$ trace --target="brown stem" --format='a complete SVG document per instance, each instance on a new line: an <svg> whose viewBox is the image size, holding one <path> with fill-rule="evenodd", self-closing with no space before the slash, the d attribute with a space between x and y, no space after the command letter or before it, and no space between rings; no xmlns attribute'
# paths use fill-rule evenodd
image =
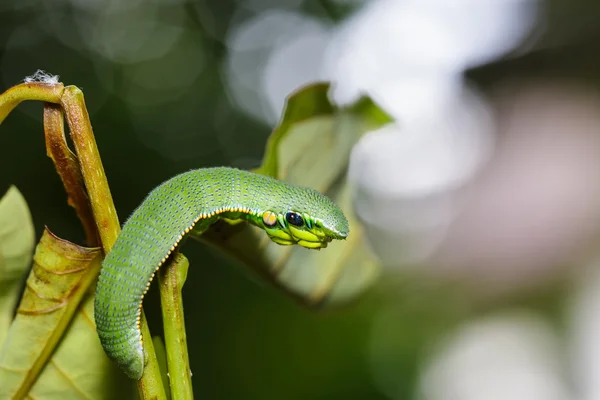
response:
<svg viewBox="0 0 600 400"><path fill-rule="evenodd" d="M83 179L77 157L69 148L65 138L63 114L61 106L57 104L44 103L44 126L47 154L54 162L56 170L60 177L68 197L68 204L74 208L76 213L84 228L87 244L89 246L97 246L99 243L99 238L90 206L88 197L84 190Z"/></svg>

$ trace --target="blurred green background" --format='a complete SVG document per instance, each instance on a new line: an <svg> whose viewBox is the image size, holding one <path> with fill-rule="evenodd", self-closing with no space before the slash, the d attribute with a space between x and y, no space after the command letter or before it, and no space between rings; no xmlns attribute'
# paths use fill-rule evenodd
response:
<svg viewBox="0 0 600 400"><path fill-rule="evenodd" d="M363 11L363 1L307 0L303 1L165 0L119 2L115 0L63 0L54 2L5 0L0 5L0 90L5 90L39 69L60 75L61 81L82 88L120 219L124 220L152 188L171 176L188 169L220 165L248 168L259 166L265 143L280 114L281 93L290 93L296 86L276 80L260 88L268 93L270 85L277 87L274 101L247 84L268 69L265 59L269 57L267 45L278 38L257 35L235 42L235 31L264 13L287 13L317 21L333 31ZM533 310L563 335L571 274L567 272L520 290L482 301L481 294L473 295L459 279L440 279L409 269L387 270L378 284L354 302L339 309L314 314L202 245L191 243L183 248L191 263L184 296L194 387L196 398L241 399L390 399L433 398L418 393L423 365L444 336L460 322L512 308ZM565 79L595 89L600 65L597 55L600 6L591 0L565 1L538 2L541 15L525 39L506 56L470 66L465 77L486 96L512 81ZM0 127L0 192L15 184L30 204L38 237L46 225L58 236L82 244L84 235L44 148L41 103L20 105ZM156 291L152 291L145 304L152 331L160 333L160 310ZM570 258L557 261L566 271L580 262L581 251ZM566 380L585 374L566 373ZM460 396L447 399L485 398ZM394 47L395 38L385 45Z"/></svg>

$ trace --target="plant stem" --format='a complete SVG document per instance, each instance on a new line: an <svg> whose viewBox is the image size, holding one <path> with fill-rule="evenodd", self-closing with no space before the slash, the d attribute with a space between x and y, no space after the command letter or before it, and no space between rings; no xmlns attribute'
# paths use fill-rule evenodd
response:
<svg viewBox="0 0 600 400"><path fill-rule="evenodd" d="M157 362L159 366L164 388L169 386L169 382L167 366L166 351L164 343L161 337L156 334L153 338L153 343L155 351L157 358ZM171 394L170 390L166 390L167 400L171 400Z"/></svg>
<svg viewBox="0 0 600 400"><path fill-rule="evenodd" d="M143 340L144 356L145 365L142 377L137 382L138 391L140 398L145 399L167 400L167 397L160 370L152 339L145 315L144 311L142 309L141 330Z"/></svg>
<svg viewBox="0 0 600 400"><path fill-rule="evenodd" d="M92 129L83 94L81 90L74 86L67 86L60 100L65 111L71 135L80 164L83 178L86 186L102 245L106 254L111 250L120 231L120 227L117 215ZM145 364L143 375L137 383L139 395L143 399L167 399L156 357L145 315L142 310L141 328L143 340Z"/></svg>
<svg viewBox="0 0 600 400"><path fill-rule="evenodd" d="M182 289L186 279L189 265L187 258L180 253L176 253L172 261L159 270L158 274L164 330L168 369L172 398L180 400L193 400L193 395L190 366L188 353L182 297Z"/></svg>
<svg viewBox="0 0 600 400"><path fill-rule="evenodd" d="M38 82L18 84L4 92L0 97L0 125L11 111L20 103L27 100L34 100L52 103L60 103L64 87L62 83L51 84Z"/></svg>
<svg viewBox="0 0 600 400"><path fill-rule="evenodd" d="M74 146L80 162L81 171L87 190L96 224L105 253L109 252L114 244L120 231L120 227L116 211L97 146L82 92L78 87L69 86L64 89L61 104L65 112Z"/></svg>
<svg viewBox="0 0 600 400"><path fill-rule="evenodd" d="M61 106L57 104L44 103L44 127L46 142L47 155L51 158L55 165L56 170L62 181L68 197L68 203L75 209L76 213L84 228L86 235L86 241L88 246L99 246L98 232L96 228L88 197L84 190L83 181L79 162L76 156L69 148L65 139L63 114Z"/></svg>

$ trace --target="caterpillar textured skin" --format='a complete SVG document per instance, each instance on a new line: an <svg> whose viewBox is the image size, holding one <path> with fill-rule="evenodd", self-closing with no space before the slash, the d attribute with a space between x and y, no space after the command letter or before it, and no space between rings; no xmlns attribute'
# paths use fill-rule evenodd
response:
<svg viewBox="0 0 600 400"><path fill-rule="evenodd" d="M107 354L118 363L130 378L139 379L143 373L144 359L140 322L142 302L156 271L166 260L187 233L200 234L220 218L231 220L245 220L263 229L274 242L284 245L296 244L309 248L323 248L333 239L345 239L349 232L348 223L340 208L328 198L311 188L300 187L265 176L237 169L221 167L194 170L175 176L154 189L126 222L114 246L104 260L98 282L95 299L95 320L100 341Z"/></svg>

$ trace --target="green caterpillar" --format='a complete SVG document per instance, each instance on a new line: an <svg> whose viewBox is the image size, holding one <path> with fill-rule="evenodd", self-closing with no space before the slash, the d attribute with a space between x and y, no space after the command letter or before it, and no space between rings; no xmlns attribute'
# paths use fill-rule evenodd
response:
<svg viewBox="0 0 600 400"><path fill-rule="evenodd" d="M313 249L325 248L332 239L345 239L349 232L348 222L340 208L328 198L314 189L296 186L270 177L232 168L221 167L194 170L175 176L154 189L126 222L114 246L104 260L96 289L95 304L95 320L100 341L107 354L118 363L130 378L139 379L143 373L144 361L140 323L142 301L156 272L187 234L200 235L220 218L230 221L244 220L265 230L272 241L282 245L298 245Z"/></svg>

